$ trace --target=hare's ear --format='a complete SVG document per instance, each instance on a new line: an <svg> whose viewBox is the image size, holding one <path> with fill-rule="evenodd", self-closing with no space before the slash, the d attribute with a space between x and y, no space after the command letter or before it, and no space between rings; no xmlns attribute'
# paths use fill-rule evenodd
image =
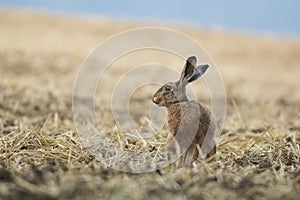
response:
<svg viewBox="0 0 300 200"><path fill-rule="evenodd" d="M193 56L189 57L186 61L186 63L183 70L181 74L180 81L188 80L193 76L195 69L196 63L197 65L197 60L195 56Z"/></svg>
<svg viewBox="0 0 300 200"><path fill-rule="evenodd" d="M208 68L210 66L207 64L203 65L200 65L195 68L195 72L194 73L188 80L188 82L191 82L196 80L203 75Z"/></svg>

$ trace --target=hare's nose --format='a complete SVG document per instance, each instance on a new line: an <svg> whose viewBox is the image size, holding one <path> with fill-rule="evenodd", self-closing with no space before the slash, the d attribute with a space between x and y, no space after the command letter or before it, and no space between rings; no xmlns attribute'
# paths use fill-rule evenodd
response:
<svg viewBox="0 0 300 200"><path fill-rule="evenodd" d="M153 103L158 104L159 104L160 100L161 102L161 97L154 96L152 99Z"/></svg>

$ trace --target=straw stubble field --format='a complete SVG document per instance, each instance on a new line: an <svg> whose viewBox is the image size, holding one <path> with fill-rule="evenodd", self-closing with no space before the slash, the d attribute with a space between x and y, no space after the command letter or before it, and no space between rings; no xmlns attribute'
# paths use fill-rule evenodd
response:
<svg viewBox="0 0 300 200"><path fill-rule="evenodd" d="M103 166L82 147L72 119L72 98L73 84L78 68L90 51L100 42L112 35L141 25L128 24L98 20L90 20L82 18L58 17L14 11L0 13L1 28L0 37L0 199L7 199L131 199L284 199L297 199L300 191L300 103L299 79L300 69L300 40L271 37L245 36L220 32L175 28L200 42L211 55L223 77L227 95L227 116L222 134L218 140L217 154L210 159L196 161L194 167L177 169L172 165L158 172L135 174L119 172ZM149 51L140 53L136 52L115 63L116 67L125 70L127 66L135 66L144 62L159 61L167 65L181 68L182 60L163 52ZM130 112L139 117L141 108L151 106L151 94L156 90L147 90L137 100L136 114L133 106ZM140 142L130 142L132 149L139 149ZM100 102L102 97L109 95L103 91L96 95ZM105 109L99 109L99 118L106 116ZM199 96L203 102L207 103L207 93ZM107 126L106 131L114 133L116 128ZM121 71L113 71L116 77L120 76Z"/></svg>

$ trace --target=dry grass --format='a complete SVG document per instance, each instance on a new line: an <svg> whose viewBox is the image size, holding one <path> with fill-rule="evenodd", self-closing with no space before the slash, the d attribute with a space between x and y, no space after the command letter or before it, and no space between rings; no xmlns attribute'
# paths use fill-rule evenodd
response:
<svg viewBox="0 0 300 200"><path fill-rule="evenodd" d="M135 26L135 25L62 18L45 16L20 12L1 12L0 17L1 25L0 40L0 199L173 199L297 199L300 191L300 118L300 94L299 89L300 41L277 38L243 36L205 31L179 29L203 44L214 59L223 76L227 91L228 103L226 123L222 134L218 141L218 152L213 158L196 162L194 168L175 169L174 165L157 172L142 174L132 174L115 171L102 165L82 147L72 120L71 104L72 86L78 67L90 50L106 37ZM161 52L147 52L147 54L133 54L116 64L120 67L132 66L154 58L165 64L181 67L181 61ZM122 148L134 150L141 149L141 142L132 141L125 135L121 135L122 140L120 144ZM140 101L145 108L150 105L149 101ZM107 127L108 132L116 131L114 127ZM105 110L100 110L99 116L106 115ZM143 94L144 98L150 94Z"/></svg>

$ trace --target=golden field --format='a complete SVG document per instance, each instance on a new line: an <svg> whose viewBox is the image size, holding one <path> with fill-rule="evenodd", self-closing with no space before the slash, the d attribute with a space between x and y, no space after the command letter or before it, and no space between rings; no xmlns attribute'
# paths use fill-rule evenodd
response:
<svg viewBox="0 0 300 200"><path fill-rule="evenodd" d="M152 173L136 174L121 172L102 166L82 145L73 123L72 112L72 99L73 85L78 69L91 50L108 38L123 31L144 26L167 26L154 24L138 24L80 17L58 16L18 11L2 12L0 14L0 148L0 199L179 199L297 199L300 191L300 78L300 40L266 35L262 36L243 35L218 31L168 26L189 36L204 46L214 61L223 78L227 97L227 114L223 131L217 142L217 153L213 158L196 161L195 167L177 169L173 166ZM136 52L118 60L114 65L126 71L129 66L139 65L144 62L159 61L165 65L176 66L178 72L182 66L182 60L166 53L150 51ZM136 105L141 107L131 109L132 114L141 117L140 108L152 106L151 97L156 89L143 92ZM106 116L105 109L99 111L99 117ZM107 91L95 96L100 101ZM114 132L116 128L107 126L106 131ZM207 104L207 93L200 98ZM121 71L113 71L117 78ZM106 85L113 87L112 82L107 81Z"/></svg>

